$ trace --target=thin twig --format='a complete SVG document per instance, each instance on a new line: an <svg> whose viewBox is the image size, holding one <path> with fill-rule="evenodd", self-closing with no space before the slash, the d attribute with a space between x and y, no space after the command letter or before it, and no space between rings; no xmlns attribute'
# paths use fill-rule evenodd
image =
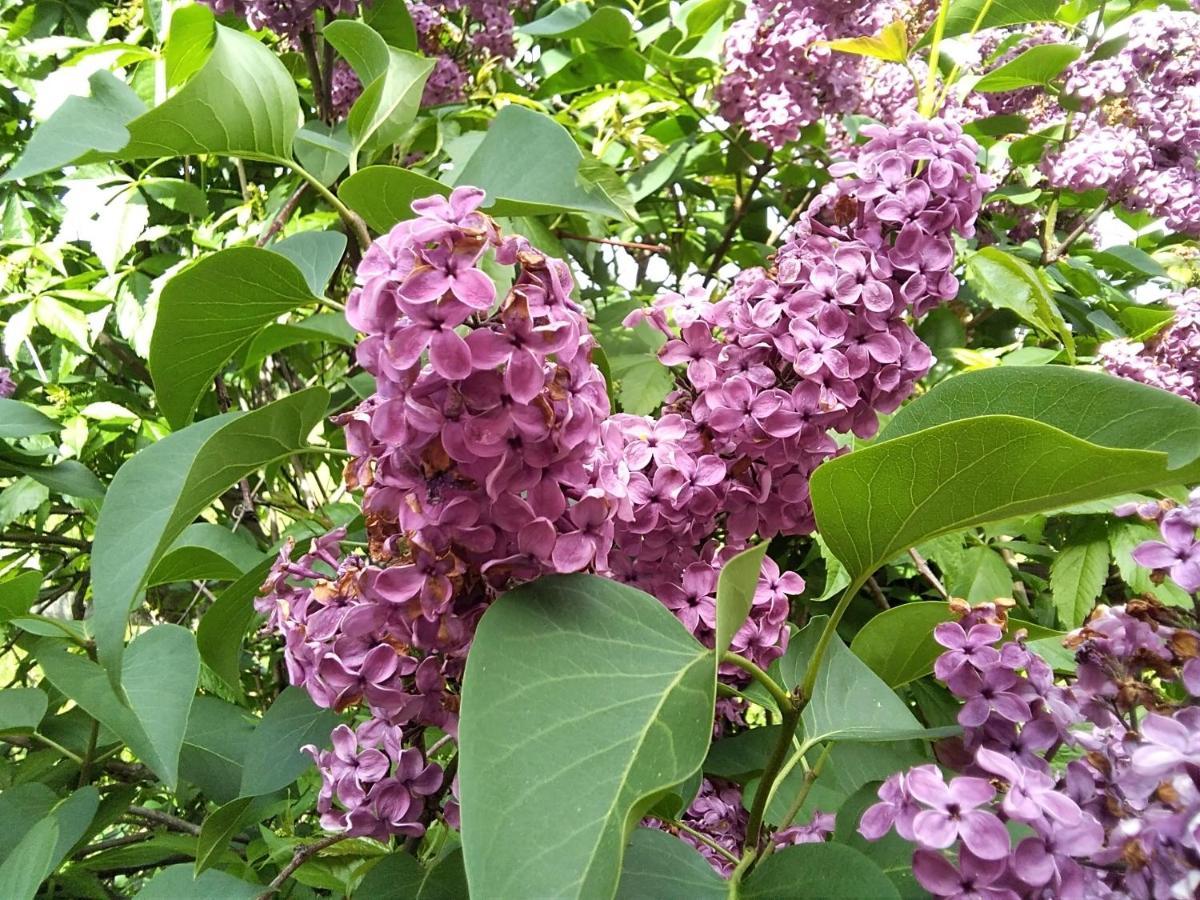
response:
<svg viewBox="0 0 1200 900"><path fill-rule="evenodd" d="M890 606L885 595L874 577L869 577L866 582L866 586L876 606L882 611L890 610Z"/></svg>
<svg viewBox="0 0 1200 900"><path fill-rule="evenodd" d="M270 883L265 891L258 895L257 900L268 900L275 895L291 875L313 856L330 846L348 838L348 834L331 834L314 843L296 848L291 861L279 873L274 880Z"/></svg>
<svg viewBox="0 0 1200 900"><path fill-rule="evenodd" d="M201 830L200 826L164 812L157 810L139 806L130 806L127 811L130 815L143 820L159 824L171 830L196 836L200 836Z"/></svg>
<svg viewBox="0 0 1200 900"><path fill-rule="evenodd" d="M653 253L668 253L671 249L667 244L652 244L637 242L628 242L615 239L601 238L575 234L563 231L557 231L556 235L560 238L621 247L625 249L643 251Z"/></svg>
<svg viewBox="0 0 1200 900"><path fill-rule="evenodd" d="M927 561L915 547L909 549L909 555L912 559L918 571L943 599L949 600L949 595L948 591L929 566Z"/></svg>
<svg viewBox="0 0 1200 900"><path fill-rule="evenodd" d="M282 229L296 209L303 195L308 189L308 183L302 181L281 207L272 220L268 227L255 243L257 247L265 247L278 232Z"/></svg>
<svg viewBox="0 0 1200 900"><path fill-rule="evenodd" d="M726 254L733 241L738 228L748 212L753 196L771 168L773 162L772 155L758 163L745 193L735 198L735 203L731 219L707 269L703 279L705 285L712 281L723 262Z"/></svg>
<svg viewBox="0 0 1200 900"><path fill-rule="evenodd" d="M1072 244L1096 222L1101 215L1113 206L1114 201L1106 200L1084 219L1078 223L1054 249L1045 249L1041 261L1043 265L1048 265L1063 257Z"/></svg>

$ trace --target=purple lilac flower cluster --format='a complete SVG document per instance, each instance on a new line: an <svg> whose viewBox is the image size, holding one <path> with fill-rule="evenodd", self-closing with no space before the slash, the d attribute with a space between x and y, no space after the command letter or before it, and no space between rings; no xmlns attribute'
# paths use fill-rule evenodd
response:
<svg viewBox="0 0 1200 900"><path fill-rule="evenodd" d="M1191 897L1200 886L1200 711L1200 636L1188 614L1140 599L1115 608L1102 607L1066 642L1075 648L1078 667L1073 684L1057 685L1051 668L1019 640L1000 645L1004 612L991 604L965 611L960 621L939 625L934 636L947 650L937 659L934 675L964 702L957 717L964 730L960 745L940 753L956 772L948 781L937 765L925 765L891 776L879 789L879 802L864 813L858 831L872 841L892 830L917 845L912 866L918 882L935 896L1004 898ZM956 861L944 853L954 847Z"/></svg>
<svg viewBox="0 0 1200 900"><path fill-rule="evenodd" d="M315 17L322 11L329 17L340 15L356 15L360 4L358 0L199 0L213 9L219 15L229 14L243 18L252 29L267 29L297 44L302 34L313 31Z"/></svg>
<svg viewBox="0 0 1200 900"><path fill-rule="evenodd" d="M1114 511L1119 515L1137 515L1141 518L1159 523L1162 540L1145 541L1134 550L1133 559L1140 565L1151 570L1158 576L1172 580L1188 593L1200 592L1200 542L1197 538L1197 530L1200 526L1200 488L1190 494L1186 504L1172 508L1160 503L1126 504ZM1200 667L1196 674L1200 677Z"/></svg>
<svg viewBox="0 0 1200 900"><path fill-rule="evenodd" d="M1131 209L1144 210L1164 219L1169 229L1200 236L1200 15L1163 8L1139 12L1127 20L1128 40L1118 52L1101 60L1082 59L1071 67L1064 89L1083 105L1086 121L1071 140L1043 161L1043 170L1052 184L1080 191L1099 189Z"/></svg>
<svg viewBox="0 0 1200 900"><path fill-rule="evenodd" d="M1101 345L1099 354L1104 367L1114 375L1164 389L1200 404L1200 288L1191 288L1167 297L1167 303L1174 309L1174 318L1162 331L1145 341L1115 340Z"/></svg>
<svg viewBox="0 0 1200 900"><path fill-rule="evenodd" d="M0 398L9 398L16 392L16 384L12 377L11 369L7 367L0 367Z"/></svg>
<svg viewBox="0 0 1200 900"><path fill-rule="evenodd" d="M316 804L325 830L386 841L390 835L421 836L426 828L421 822L426 797L436 792L443 782L443 772L436 764L427 763L419 750L402 744L404 734L399 728L374 719L353 730L345 725L338 725L331 734L332 750L324 751L308 744L303 750L315 761L324 781Z"/></svg>
<svg viewBox="0 0 1200 900"><path fill-rule="evenodd" d="M856 111L863 69L861 58L833 51L820 42L874 33L894 18L891 4L865 4L836 0L756 0L748 5L744 16L729 29L724 49L725 72L716 94L724 118L742 124L754 139L778 148L798 137L802 129L824 118Z"/></svg>
<svg viewBox="0 0 1200 900"><path fill-rule="evenodd" d="M504 3L497 0L442 0L436 3L415 0L409 4L421 51L437 60L427 81L422 101L428 107L462 100L471 77L470 73L486 63L490 59L511 59L516 51L513 35L515 26L514 12L528 11L532 6L532 0L519 0L515 3Z"/></svg>

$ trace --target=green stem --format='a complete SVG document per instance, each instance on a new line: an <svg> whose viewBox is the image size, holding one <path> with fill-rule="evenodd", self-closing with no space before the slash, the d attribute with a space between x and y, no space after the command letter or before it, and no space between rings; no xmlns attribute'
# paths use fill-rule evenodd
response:
<svg viewBox="0 0 1200 900"><path fill-rule="evenodd" d="M319 195L337 211L347 228L357 241L361 250L365 251L371 245L371 239L365 223L360 216L344 204L334 193L312 174L295 161L280 157L272 157L270 161L290 168L310 185Z"/></svg>
<svg viewBox="0 0 1200 900"><path fill-rule="evenodd" d="M846 589L832 613L819 638L808 666L800 689L799 704L802 709L811 699L820 666L831 642L840 621L853 598L864 585L870 572L855 579Z"/></svg>
<svg viewBox="0 0 1200 900"><path fill-rule="evenodd" d="M31 735L33 739L56 751L65 757L82 766L84 760L78 755L49 738L35 732Z"/></svg>
<svg viewBox="0 0 1200 900"><path fill-rule="evenodd" d="M80 770L78 783L78 787L83 788L89 781L90 773L99 733L99 724L98 720L93 720L86 749L80 764Z"/></svg>
<svg viewBox="0 0 1200 900"><path fill-rule="evenodd" d="M936 85L941 42L944 34L946 20L948 16L949 0L941 0L932 38L924 95L920 101L920 112L927 117L933 114L937 94Z"/></svg>
<svg viewBox="0 0 1200 900"><path fill-rule="evenodd" d="M721 656L721 661L734 665L746 672L766 689L776 701L782 713L792 705L792 699L789 693L781 686L766 672L749 659L731 651L727 651Z"/></svg>
<svg viewBox="0 0 1200 900"><path fill-rule="evenodd" d="M960 64L956 62L947 77L946 81L933 106L928 115L931 115L943 106L948 95L950 88L956 81L961 68ZM977 32L992 4L993 0L985 0L968 34L972 36Z"/></svg>
<svg viewBox="0 0 1200 900"><path fill-rule="evenodd" d="M667 824L693 837L727 859L736 865L740 863L740 859L725 848L721 846L708 836L679 821L672 821Z"/></svg>
<svg viewBox="0 0 1200 900"><path fill-rule="evenodd" d="M773 786L788 755L788 750L801 718L802 705L792 702L790 696L783 710L782 732L765 766L756 790L749 816L745 846L748 852L757 853L763 821L768 799L772 791Z"/></svg>
<svg viewBox="0 0 1200 900"><path fill-rule="evenodd" d="M830 755L833 743L827 743L818 759L806 773L803 785L784 816L778 824L778 831L790 826L804 804ZM770 855L775 850L775 843L771 842L763 849L762 858Z"/></svg>

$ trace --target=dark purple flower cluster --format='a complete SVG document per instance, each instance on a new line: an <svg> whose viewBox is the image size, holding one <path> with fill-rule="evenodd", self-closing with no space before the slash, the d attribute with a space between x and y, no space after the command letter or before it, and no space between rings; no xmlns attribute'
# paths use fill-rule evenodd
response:
<svg viewBox="0 0 1200 900"><path fill-rule="evenodd" d="M12 373L10 369L6 367L0 367L0 398L9 398L16 392L16 384L12 377Z"/></svg>
<svg viewBox="0 0 1200 900"><path fill-rule="evenodd" d="M296 43L304 33L313 31L315 17L321 12L330 17L338 15L356 15L360 4L359 0L198 0L209 6L219 15L228 14L244 18L252 29L267 29Z"/></svg>
<svg viewBox="0 0 1200 900"><path fill-rule="evenodd" d="M728 877L735 867L734 861L741 853L749 816L742 800L742 790L737 784L716 778L704 778L695 798L680 819L687 828L704 836L707 840L698 838L688 831L652 818L645 819L642 824L647 827L656 827L676 835L683 841L698 850L720 875ZM714 845L727 852L715 849Z"/></svg>
<svg viewBox="0 0 1200 900"><path fill-rule="evenodd" d="M528 11L532 6L532 0L504 3L497 0L441 0L435 3L414 0L409 6L422 52L436 59L435 67L427 81L422 101L427 107L463 100L473 72L493 59L511 59L516 51L513 35L515 25L514 12Z"/></svg>
<svg viewBox="0 0 1200 900"><path fill-rule="evenodd" d="M925 765L891 776L879 790L880 801L865 812L858 830L875 841L892 829L918 846L912 859L915 878L935 896L1004 898L1191 897L1200 885L1200 710L1200 636L1181 612L1141 599L1113 609L1102 607L1067 642L1076 649L1078 670L1073 684L1057 685L1051 668L1019 640L1001 645L1003 612L990 604L966 611L961 620L937 626L934 637L947 649L937 660L934 675L964 702L957 717L964 730L960 745L940 754L958 773L947 781L937 765ZM943 853L957 847L956 864Z"/></svg>
<svg viewBox="0 0 1200 900"><path fill-rule="evenodd" d="M1162 8L1139 12L1127 19L1127 41L1116 53L1097 60L1085 57L1070 68L1065 90L1083 104L1086 121L1066 144L1043 160L1043 170L1052 184L1080 191L1099 189L1131 209L1144 210L1164 219L1169 229L1193 235L1200 234L1200 15Z"/></svg>
<svg viewBox="0 0 1200 900"><path fill-rule="evenodd" d="M1162 331L1145 341L1115 340L1101 345L1099 354L1104 367L1112 374L1166 390L1200 404L1200 288L1191 288L1167 297L1167 302L1174 310L1174 318Z"/></svg>
<svg viewBox="0 0 1200 900"><path fill-rule="evenodd" d="M424 835L425 827L421 821L426 798L438 790L443 780L442 770L435 764L427 763L419 749L403 746L404 734L399 728L374 719L353 730L346 725L338 725L331 734L332 750L323 751L310 744L302 749L314 759L324 781L316 803L325 830L386 841L392 834L410 837Z"/></svg>

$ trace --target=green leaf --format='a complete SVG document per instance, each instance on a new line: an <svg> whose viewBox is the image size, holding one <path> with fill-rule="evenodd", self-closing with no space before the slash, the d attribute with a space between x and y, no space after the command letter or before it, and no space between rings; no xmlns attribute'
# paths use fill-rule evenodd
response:
<svg viewBox="0 0 1200 900"><path fill-rule="evenodd" d="M324 745L337 720L332 711L316 707L306 693L299 688L289 687L280 694L262 719L249 740L243 760L241 795L248 797L264 795L287 787L312 764L312 760L300 752L301 746L311 743Z"/></svg>
<svg viewBox="0 0 1200 900"><path fill-rule="evenodd" d="M216 27L211 52L189 81L162 104L126 124L131 140L118 154L123 159L214 153L254 158L288 158L301 113L294 82L276 55L266 46L249 35L215 24L210 9L201 5L187 5L173 12L167 52L170 58L175 41L183 44L186 52L193 52L199 41Z"/></svg>
<svg viewBox="0 0 1200 900"><path fill-rule="evenodd" d="M15 473L27 475L38 483L59 494L84 499L95 499L103 497L105 492L103 485L87 467L75 460L67 459L49 466L38 466L19 464L0 457L0 475Z"/></svg>
<svg viewBox="0 0 1200 900"><path fill-rule="evenodd" d="M18 439L31 436L56 432L61 429L61 425L45 415L29 404L5 398L0 398L0 439Z"/></svg>
<svg viewBox="0 0 1200 900"><path fill-rule="evenodd" d="M147 580L147 586L193 580L234 580L263 561L263 554L244 538L226 528L211 523L201 522L188 526L162 557Z"/></svg>
<svg viewBox="0 0 1200 900"><path fill-rule="evenodd" d="M728 885L698 851L678 838L657 829L638 828L634 833L626 853L616 896L621 900L722 900L729 895Z"/></svg>
<svg viewBox="0 0 1200 900"><path fill-rule="evenodd" d="M643 81L647 66L645 58L632 49L626 48L609 47L597 49L580 55L571 56L566 63L544 79L535 94L539 97L553 97L591 88L597 85L621 81Z"/></svg>
<svg viewBox="0 0 1200 900"><path fill-rule="evenodd" d="M917 737L926 738L956 733L958 729L925 729L914 716L906 704L861 660L834 634L822 661L814 687L812 699L804 709L801 720L805 742L810 744L826 740L866 742L887 742ZM790 689L801 683L818 640L828 618L821 616L813 619L795 636L780 663L780 673L784 686Z"/></svg>
<svg viewBox="0 0 1200 900"><path fill-rule="evenodd" d="M89 77L90 97L71 96L34 132L19 159L0 179L0 184L59 169L90 153L113 154L125 147L131 137L125 125L146 111L145 106L134 91L106 70L98 70Z"/></svg>
<svg viewBox="0 0 1200 900"><path fill-rule="evenodd" d="M1046 287L1036 272L1028 263L995 247L986 247L969 256L966 266L966 278L983 300L994 307L1009 309L1040 331L1061 341L1070 358L1074 358L1075 348L1073 335Z"/></svg>
<svg viewBox="0 0 1200 900"><path fill-rule="evenodd" d="M895 689L932 672L934 661L945 650L933 637L933 630L938 624L956 619L947 603L935 601L914 601L885 611L869 620L857 633L851 643L851 651L888 685ZM1028 633L1030 640L1059 638L1063 634L1033 623L1010 617L1005 630L1006 640L1021 628Z"/></svg>
<svg viewBox="0 0 1200 900"><path fill-rule="evenodd" d="M377 900L459 900L468 896L461 850L456 848L429 866L423 866L409 853L398 851L387 855L371 868L356 892L356 896L367 897Z"/></svg>
<svg viewBox="0 0 1200 900"><path fill-rule="evenodd" d="M185 428L148 447L125 462L114 477L97 522L92 557L94 612L92 619L100 659L112 679L119 672L127 617L153 568L165 550L214 498L246 474L304 448L308 434L327 411L328 394L323 388L310 388L250 412L227 413Z"/></svg>
<svg viewBox="0 0 1200 900"><path fill-rule="evenodd" d="M723 565L718 577L716 597L716 617L715 653L720 654L728 649L734 636L744 623L751 607L765 555L768 547L768 542L763 542L739 553Z"/></svg>
<svg viewBox="0 0 1200 900"><path fill-rule="evenodd" d="M122 677L122 685L130 706L164 767L164 779L173 786L177 781L179 757L191 707L199 678L200 662L194 635L188 630L174 624L159 624L138 635L130 644L124 658Z"/></svg>
<svg viewBox="0 0 1200 900"><path fill-rule="evenodd" d="M374 231L384 233L397 223L415 216L410 205L413 200L433 195L449 195L451 189L439 182L418 173L393 166L368 166L345 180L338 188L339 198L361 216Z"/></svg>
<svg viewBox="0 0 1200 900"><path fill-rule="evenodd" d="M201 618L197 631L197 644L202 660L236 697L242 697L240 657L244 636L257 614L253 607L253 601L267 575L273 560L265 559L224 590Z"/></svg>
<svg viewBox="0 0 1200 900"><path fill-rule="evenodd" d="M198 696L192 706L180 758L180 777L199 788L206 797L218 803L227 803L239 796L242 777L243 761L250 738L255 728L255 721L241 708L214 697Z"/></svg>
<svg viewBox="0 0 1200 900"><path fill-rule="evenodd" d="M25 782L12 785L0 793L0 864L5 861L27 832L29 823L39 821L45 817L58 802L58 798L50 788L39 782Z"/></svg>
<svg viewBox="0 0 1200 900"><path fill-rule="evenodd" d="M699 645L659 601L637 590L593 575L549 576L504 594L484 614L474 640L464 681L460 730L460 769L463 845L471 890L493 896L523 895L564 897L609 895L617 888L625 842L644 812L700 768L709 743L715 690L715 654Z"/></svg>
<svg viewBox="0 0 1200 900"><path fill-rule="evenodd" d="M221 854L227 847L230 840L248 820L251 807L256 801L251 797L241 797L226 803L206 817L202 825L198 841L194 874L198 877L217 862Z"/></svg>
<svg viewBox="0 0 1200 900"><path fill-rule="evenodd" d="M950 5L945 25L944 36L951 37L974 31L978 20L979 30L1010 25L1042 21L1054 21L1059 4L1058 0L973 0L954 0ZM929 34L922 39L922 43L928 42Z"/></svg>
<svg viewBox="0 0 1200 900"><path fill-rule="evenodd" d="M905 63L909 52L906 24L900 19L881 29L879 35L815 42L818 45L849 54L872 57L892 62Z"/></svg>
<svg viewBox="0 0 1200 900"><path fill-rule="evenodd" d="M495 118L482 141L456 177L456 184L478 186L486 191L491 202L487 209L494 215L534 215L567 211L587 212L614 218L623 218L623 211L609 196L579 175L585 156L568 131L548 116L513 104L503 108ZM538 165L530 166L529 160L536 160Z"/></svg>
<svg viewBox="0 0 1200 900"><path fill-rule="evenodd" d="M355 155L365 148L376 149L396 143L416 117L425 83L434 65L434 61L414 53L391 48L380 34L366 24L346 19L340 19L325 25L322 36L346 58L364 86L362 93L352 106L347 122Z"/></svg>
<svg viewBox="0 0 1200 900"><path fill-rule="evenodd" d="M670 369L662 364L655 355L647 353L638 356L624 355L610 360L617 386L617 395L622 411L635 415L648 415L655 411L675 385L674 377Z"/></svg>
<svg viewBox="0 0 1200 900"><path fill-rule="evenodd" d="M67 163L115 158L133 159L213 153L268 160L287 159L301 114L293 80L273 51L251 36L216 24L210 9L200 4L182 6L172 14L166 67L173 77L194 73L182 87L160 105L147 111L132 90L105 72L91 77L92 97L68 100L35 132L25 153L3 181L63 168ZM206 59L200 64L196 54L211 45Z"/></svg>
<svg viewBox="0 0 1200 900"><path fill-rule="evenodd" d="M252 884L220 870L210 869L195 877L192 864L182 863L163 868L150 879L136 896L141 900L221 900L254 900L264 891L264 886Z"/></svg>
<svg viewBox="0 0 1200 900"><path fill-rule="evenodd" d="M15 617L24 616L36 600L43 576L41 572L32 570L23 570L0 582L0 624L6 623Z"/></svg>
<svg viewBox="0 0 1200 900"><path fill-rule="evenodd" d="M1072 539L1055 557L1050 566L1050 586L1059 624L1067 630L1081 626L1095 606L1108 576L1110 559L1107 535L1102 527L1089 527Z"/></svg>
<svg viewBox="0 0 1200 900"><path fill-rule="evenodd" d="M1013 590L1013 573L997 551L988 546L977 546L966 550L961 556L961 565L956 572L957 578L948 580L947 588L951 595L963 598L973 604L993 601L999 598L1011 598Z"/></svg>
<svg viewBox="0 0 1200 900"><path fill-rule="evenodd" d="M904 406L883 429L878 441L887 441L959 419L992 415L1018 416L1036 420L1102 447L1159 451L1166 454L1169 468L1177 468L1200 458L1200 407L1169 392L1105 374L1064 366L1005 367L974 372L943 381L916 402Z"/></svg>
<svg viewBox="0 0 1200 900"><path fill-rule="evenodd" d="M318 313L290 324L271 324L257 334L247 346L241 368L244 373L256 371L266 357L279 351L299 344L319 342L353 346L357 341L357 333L341 313Z"/></svg>
<svg viewBox="0 0 1200 900"><path fill-rule="evenodd" d="M34 301L33 307L36 320L56 337L86 351L90 349L91 340L87 318L82 311L48 294L43 294Z"/></svg>
<svg viewBox="0 0 1200 900"><path fill-rule="evenodd" d="M831 843L815 843L785 847L766 858L751 874L739 888L737 896L743 900L805 900L816 896L826 900L860 900L867 897L877 900L899 900L900 895L883 871L865 855L844 845Z"/></svg>
<svg viewBox="0 0 1200 900"><path fill-rule="evenodd" d="M614 6L594 7L584 2L570 2L559 7L549 14L519 27L517 33L535 37L550 37L560 40L577 39L603 46L623 47L629 45L632 35L632 29L628 17Z"/></svg>
<svg viewBox="0 0 1200 900"><path fill-rule="evenodd" d="M379 33L391 47L417 52L418 48L417 34L405 0L374 0L362 10L365 23Z"/></svg>
<svg viewBox="0 0 1200 900"><path fill-rule="evenodd" d="M56 821L48 817L39 821L28 830L0 867L0 895L8 900L32 900L40 884L52 871L54 850L59 837L59 831Z"/></svg>
<svg viewBox="0 0 1200 900"><path fill-rule="evenodd" d="M310 291L315 298L323 295L345 252L347 239L343 233L335 231L308 231L299 233L270 245L266 249L283 256L291 261L303 275Z"/></svg>
<svg viewBox="0 0 1200 900"><path fill-rule="evenodd" d="M1167 454L1134 448L1162 445L1173 426L1160 421L1151 432L1110 426L1112 420L1086 404L1045 409L1059 425L1125 446L1119 450L1088 441L1041 421L1009 415L983 415L936 425L915 433L891 437L821 465L812 476L811 491L818 528L829 546L859 581L904 549L935 536L979 524L1128 492L1200 480L1200 463L1172 471ZM937 388L910 406L922 410L911 415L935 420L958 411L940 406ZM1028 408L1028 398L1009 397L1012 403L1017 408ZM947 385L984 373L975 373L950 380ZM1055 367L1038 367L1025 371L1050 372ZM1000 372L1023 372L1006 366Z"/></svg>
<svg viewBox="0 0 1200 900"><path fill-rule="evenodd" d="M1033 85L1047 85L1080 56L1082 51L1080 47L1060 44L1043 44L1029 48L1010 61L986 73L974 86L975 91L985 93L1010 91Z"/></svg>
<svg viewBox="0 0 1200 900"><path fill-rule="evenodd" d="M69 652L60 639L46 638L36 643L34 653L48 681L61 693L72 700L87 713L120 738L140 760L152 769L170 786L174 786L178 760L161 756L159 748L149 737L131 708L121 701L102 669L84 656Z"/></svg>
<svg viewBox="0 0 1200 900"><path fill-rule="evenodd" d="M214 377L242 345L267 324L283 314L317 301L302 270L283 254L255 247L235 247L206 256L171 279L163 289L150 349L149 362L159 407L176 429L189 422L202 395L209 389Z"/></svg>
<svg viewBox="0 0 1200 900"><path fill-rule="evenodd" d="M297 132L293 140L293 152L300 165L324 185L329 186L347 169L354 151L345 121L331 125L317 120L305 123Z"/></svg>
<svg viewBox="0 0 1200 900"><path fill-rule="evenodd" d="M37 688L9 688L0 691L0 733L10 733L35 729L47 711L48 699L44 691Z"/></svg>

